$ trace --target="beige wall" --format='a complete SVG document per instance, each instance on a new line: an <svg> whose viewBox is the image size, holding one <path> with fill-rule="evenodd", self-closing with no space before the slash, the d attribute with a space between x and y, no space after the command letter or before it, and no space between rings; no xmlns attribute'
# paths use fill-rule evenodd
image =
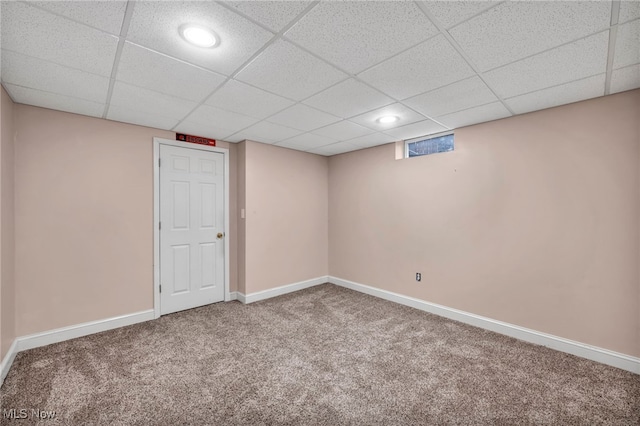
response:
<svg viewBox="0 0 640 426"><path fill-rule="evenodd" d="M328 159L322 156L254 142L248 141L242 144L245 155L245 206L238 205L246 210L245 229L245 290L246 294L328 275Z"/></svg>
<svg viewBox="0 0 640 426"><path fill-rule="evenodd" d="M173 134L165 131L103 120L17 104L16 128L18 135L16 158L16 253L17 279L16 302L21 308L16 313L17 335L24 335L95 320L152 309L153 304L152 281L152 140L154 136L172 138ZM252 142L235 145L222 142L218 145L230 148L231 291L251 293L328 274L328 158ZM247 219L239 222L239 205L246 209Z"/></svg>
<svg viewBox="0 0 640 426"><path fill-rule="evenodd" d="M151 309L153 305L153 175L152 140L153 136L174 139L174 133L23 105L16 105L16 129L19 137L16 147L16 302L19 307L16 317L17 336ZM231 233L236 234L235 190L235 147L223 142L218 145L230 148L231 178ZM236 287L236 243L231 235L232 292Z"/></svg>
<svg viewBox="0 0 640 426"><path fill-rule="evenodd" d="M14 105L4 88L0 88L1 103L0 112L0 240L0 360L3 360L16 336L15 323L15 285L14 262L14 139L15 135L14 122Z"/></svg>
<svg viewBox="0 0 640 426"><path fill-rule="evenodd" d="M456 130L455 152L395 161L394 144L331 157L329 173L329 233L330 273L334 276L631 355L640 356L639 220L640 216L639 144L640 90L637 90ZM415 282L415 272L422 272L422 283Z"/></svg>

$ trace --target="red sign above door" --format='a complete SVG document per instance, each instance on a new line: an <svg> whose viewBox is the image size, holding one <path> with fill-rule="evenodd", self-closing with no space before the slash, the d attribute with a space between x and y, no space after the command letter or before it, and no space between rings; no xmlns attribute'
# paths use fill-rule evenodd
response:
<svg viewBox="0 0 640 426"><path fill-rule="evenodd" d="M211 146L216 146L216 140L202 137L184 134L176 133L176 140L181 141Z"/></svg>

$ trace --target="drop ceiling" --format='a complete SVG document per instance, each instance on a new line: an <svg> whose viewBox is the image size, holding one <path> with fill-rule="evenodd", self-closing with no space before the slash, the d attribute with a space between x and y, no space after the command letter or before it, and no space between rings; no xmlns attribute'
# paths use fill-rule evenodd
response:
<svg viewBox="0 0 640 426"><path fill-rule="evenodd" d="M1 81L15 102L234 142L246 139L324 155L331 155L440 132L640 87L640 1L453 1L229 1L225 2L133 1L1 1ZM189 45L178 35L179 26L190 23L208 27L220 36L220 44L212 50ZM376 121L383 115L396 115L400 120L384 125Z"/></svg>

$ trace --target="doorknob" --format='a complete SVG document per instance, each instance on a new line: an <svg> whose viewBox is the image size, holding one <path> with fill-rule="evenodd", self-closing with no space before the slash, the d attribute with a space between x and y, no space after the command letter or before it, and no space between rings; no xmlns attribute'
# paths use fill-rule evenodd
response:
<svg viewBox="0 0 640 426"><path fill-rule="evenodd" d="M217 236L218 239L222 239L224 236L224 234L222 233L218 233Z"/></svg>

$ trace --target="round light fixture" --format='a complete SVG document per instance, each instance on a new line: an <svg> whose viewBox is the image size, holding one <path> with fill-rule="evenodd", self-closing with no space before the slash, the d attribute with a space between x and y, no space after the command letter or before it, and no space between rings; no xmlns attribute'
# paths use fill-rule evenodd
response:
<svg viewBox="0 0 640 426"><path fill-rule="evenodd" d="M218 38L213 31L197 25L188 24L180 27L180 34L186 41L198 47L207 48L215 47L218 43Z"/></svg>
<svg viewBox="0 0 640 426"><path fill-rule="evenodd" d="M399 117L395 116L384 116L376 120L381 124L387 124L395 122L399 120Z"/></svg>

